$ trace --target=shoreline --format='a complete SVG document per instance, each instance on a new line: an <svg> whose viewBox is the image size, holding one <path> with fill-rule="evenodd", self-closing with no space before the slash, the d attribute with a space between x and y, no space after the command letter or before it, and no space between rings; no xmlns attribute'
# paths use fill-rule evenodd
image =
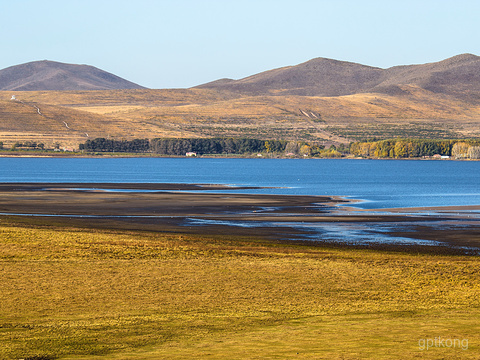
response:
<svg viewBox="0 0 480 360"><path fill-rule="evenodd" d="M353 201L333 196L282 195L226 193L211 192L217 190L230 190L250 188L210 184L98 183L0 183L0 225L10 221L22 223L34 223L47 226L71 226L203 235L247 236L294 243L309 243L315 246L330 246L363 247L407 251L438 251L456 253L480 253L480 215L473 219L466 217L464 212L457 216L454 211L478 211L480 206L427 208L388 209L379 209L380 214L371 210L349 209L347 205ZM430 212L436 208L435 215L423 213L426 209Z"/></svg>
<svg viewBox="0 0 480 360"><path fill-rule="evenodd" d="M112 153L86 154L71 152L45 153L31 154L9 154L4 152L0 154L0 158L173 158L177 158L220 159L296 159L300 160L305 159L334 160L387 160L402 161L402 160L411 161L480 161L480 159L450 158L446 159L442 159L431 157L405 158L386 158L364 157L360 157L349 155L338 157L321 157L309 156L305 157L300 155L294 156L286 156L279 154L265 154L261 156L257 156L257 154L251 154L247 155L243 154L235 155L236 154L199 155L194 157L190 157L181 155L165 155L149 153L138 153L133 154L123 153L116 154Z"/></svg>

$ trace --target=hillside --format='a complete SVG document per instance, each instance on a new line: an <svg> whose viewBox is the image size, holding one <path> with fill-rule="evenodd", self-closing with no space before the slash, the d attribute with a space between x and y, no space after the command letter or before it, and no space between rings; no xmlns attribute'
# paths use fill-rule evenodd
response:
<svg viewBox="0 0 480 360"><path fill-rule="evenodd" d="M50 61L36 61L10 67L0 70L0 90L21 91L56 90L71 90L75 91L86 90L138 89L142 89L143 87L112 74L91 66L83 65L68 64Z"/></svg>
<svg viewBox="0 0 480 360"><path fill-rule="evenodd" d="M15 92L16 100L11 100L12 92L0 92L0 139L8 147L16 141L31 140L41 141L47 144L59 143L75 148L89 138L106 137L121 139L169 137L246 137L317 141L327 144L334 143L347 143L352 140L373 137L424 137L429 138L480 137L480 107L457 99L432 93L414 86L401 86L403 96L374 93L366 93L334 97L282 96L248 96L204 89L150 90L123 90L68 92L63 91Z"/></svg>
<svg viewBox="0 0 480 360"><path fill-rule="evenodd" d="M8 148L18 141L35 141L45 143L46 148L55 144L71 148L78 148L78 144L97 137L121 139L170 137L247 137L316 142L326 145L344 143L360 139L405 137L424 138L445 138L480 137L480 100L479 57L472 55L460 55L449 59L431 64L400 66L387 69L373 68L362 65L326 59L315 59L295 67L276 69L240 80L224 79L192 89L134 89L82 91L0 91L0 141Z"/></svg>
<svg viewBox="0 0 480 360"><path fill-rule="evenodd" d="M377 68L354 63L322 58L317 58L295 66L285 67L264 72L238 80L224 79L201 85L197 88L224 90L253 95L289 95L312 96L338 96L362 93L381 93L395 95L399 95L403 93L401 85L410 85L439 94L445 94L465 100L474 101L480 101L480 57L469 54L463 54L439 62L419 65L398 66L386 69Z"/></svg>
<svg viewBox="0 0 480 360"><path fill-rule="evenodd" d="M197 86L200 88L225 90L256 95L289 95L312 96L335 96L351 94L371 88L378 84L382 75L382 69L362 65L353 63L323 58L317 58L295 66L290 66L267 71L238 80L225 79Z"/></svg>
<svg viewBox="0 0 480 360"><path fill-rule="evenodd" d="M372 92L382 92L382 89L404 85L414 85L437 94L443 94L456 97L456 98L473 102L479 103L480 99L480 57L472 54L462 54L442 61L433 63L418 65L398 66L390 68L385 71L385 79L375 87L369 90Z"/></svg>

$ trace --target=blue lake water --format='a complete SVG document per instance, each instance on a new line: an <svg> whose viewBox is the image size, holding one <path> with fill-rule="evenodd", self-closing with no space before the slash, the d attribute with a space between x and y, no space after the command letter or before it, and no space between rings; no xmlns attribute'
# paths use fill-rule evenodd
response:
<svg viewBox="0 0 480 360"><path fill-rule="evenodd" d="M466 161L380 160L289 159L155 158L0 158L0 182L74 182L85 183L89 182L140 183L187 183L220 184L273 187L265 189L234 190L234 192L307 195L332 195L364 200L355 206L366 209L404 207L468 205L480 205L480 162Z"/></svg>

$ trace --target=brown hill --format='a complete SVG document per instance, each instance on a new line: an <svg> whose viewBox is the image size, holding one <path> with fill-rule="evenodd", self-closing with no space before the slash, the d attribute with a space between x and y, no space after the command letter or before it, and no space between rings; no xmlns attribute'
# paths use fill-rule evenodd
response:
<svg viewBox="0 0 480 360"><path fill-rule="evenodd" d="M370 90L370 92L383 92L380 90L403 85L415 85L423 89L439 94L444 94L449 95L466 100L475 101L480 100L480 57L472 54L462 54L442 61L420 65L398 66L385 70L385 79L378 85Z"/></svg>
<svg viewBox="0 0 480 360"><path fill-rule="evenodd" d="M199 89L78 91L37 91L15 92L16 99L12 100L12 92L0 92L0 139L7 149L17 141L34 141L44 143L48 148L57 143L77 149L79 144L96 137L123 139L167 137L255 137L253 138L317 141L323 144L342 143L365 138L419 137L424 138L455 138L480 136L480 106L442 94L436 94L415 86L401 85L402 96L376 93L363 93L334 97L279 95L253 96L229 92Z"/></svg>
<svg viewBox="0 0 480 360"><path fill-rule="evenodd" d="M91 66L83 65L68 64L50 61L36 61L10 67L0 70L0 90L19 91L58 90L72 90L76 91L85 90L102 90L125 89L142 89L143 87L112 74Z"/></svg>
<svg viewBox="0 0 480 360"><path fill-rule="evenodd" d="M290 95L313 96L338 96L362 93L383 93L393 95L403 94L402 85L412 85L436 93L451 95L461 99L473 101L480 100L480 57L470 54L463 54L439 62L419 65L398 66L386 69L377 68L354 63L322 58L317 58L295 66L285 67L264 72L238 80L224 79L197 86L201 88L223 90L253 95Z"/></svg>
<svg viewBox="0 0 480 360"><path fill-rule="evenodd" d="M223 79L198 86L200 88L220 89L256 95L267 94L313 96L336 96L356 93L373 87L381 81L383 69L352 63L323 58L317 58L298 65L280 68L264 72L238 80Z"/></svg>
<svg viewBox="0 0 480 360"><path fill-rule="evenodd" d="M294 141L315 141L325 145L343 143L368 138L414 137L419 138L447 138L480 137L480 104L479 57L472 55L460 55L443 61L420 65L400 66L384 69L326 59L315 59L297 66L278 69L239 80L224 79L202 86L212 88L172 89L137 89L80 91L0 91L0 141L8 149L17 142L34 141L50 147L60 143L62 147L75 148L86 140L98 137L122 139L168 137L252 137L266 139L282 139Z"/></svg>

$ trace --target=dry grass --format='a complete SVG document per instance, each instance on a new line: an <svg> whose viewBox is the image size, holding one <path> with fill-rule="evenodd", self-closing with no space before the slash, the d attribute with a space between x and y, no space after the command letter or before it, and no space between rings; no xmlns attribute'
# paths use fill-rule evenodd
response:
<svg viewBox="0 0 480 360"><path fill-rule="evenodd" d="M393 124L400 129L409 127L408 136L436 137L436 128L446 136L461 137L479 136L480 106L426 91L414 86L403 86L404 94L397 96L382 94L359 94L335 97L273 96L247 96L202 89L85 91L73 92L44 91L16 93L17 99L24 101L24 105L10 100L12 92L0 92L0 118L3 124L0 128L0 140L9 144L10 139L31 140L32 133L48 143L56 136L73 146L85 141L85 133L89 134L90 138L111 136L121 138L236 136L272 137L286 139L311 140L342 142L368 135L372 126L378 126L380 137L384 130L389 137L402 136L401 131L398 135L387 128ZM32 105L40 107L46 116L40 116ZM69 124L68 130L64 125L63 120ZM320 117L312 116L311 111Z"/></svg>
<svg viewBox="0 0 480 360"><path fill-rule="evenodd" d="M45 225L16 223L3 217L0 223L0 343L0 357L5 359L32 358L104 359L209 358L213 359L304 358L476 358L479 348L479 261L473 257L437 256L321 248L284 244L248 238L201 236L72 228ZM437 337L468 339L468 349L437 348L426 351L419 350L418 340Z"/></svg>

